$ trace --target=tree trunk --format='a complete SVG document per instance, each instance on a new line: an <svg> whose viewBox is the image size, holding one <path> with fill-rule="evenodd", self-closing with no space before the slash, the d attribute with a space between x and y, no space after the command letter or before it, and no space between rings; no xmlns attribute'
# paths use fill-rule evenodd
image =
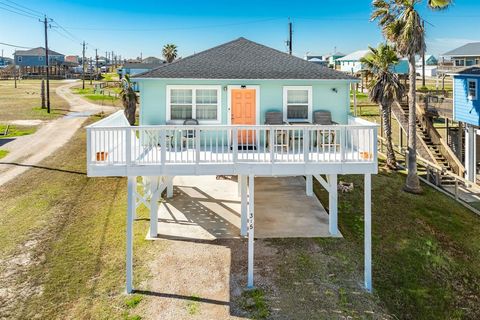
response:
<svg viewBox="0 0 480 320"><path fill-rule="evenodd" d="M125 107L125 111L124 112L129 124L133 126L135 123L136 117L136 105L135 101L129 100L124 107Z"/></svg>
<svg viewBox="0 0 480 320"><path fill-rule="evenodd" d="M416 150L416 80L415 55L411 54L408 59L409 63L409 89L408 93L409 105L408 130L408 173L405 185L404 190L411 193L421 193L422 191L417 173Z"/></svg>
<svg viewBox="0 0 480 320"><path fill-rule="evenodd" d="M397 169L397 164L395 155L392 142L392 138L391 117L391 104L382 104L381 107L383 122L383 132L386 140L387 152L387 156L386 167L392 169Z"/></svg>

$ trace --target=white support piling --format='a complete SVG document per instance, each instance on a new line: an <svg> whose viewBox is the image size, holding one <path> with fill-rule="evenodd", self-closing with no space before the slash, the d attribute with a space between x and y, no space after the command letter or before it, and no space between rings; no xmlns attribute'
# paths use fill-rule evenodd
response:
<svg viewBox="0 0 480 320"><path fill-rule="evenodd" d="M242 175L238 175L237 178L237 187L238 197L241 197L241 179Z"/></svg>
<svg viewBox="0 0 480 320"><path fill-rule="evenodd" d="M167 179L167 198L172 198L173 196L173 176L169 176L165 179Z"/></svg>
<svg viewBox="0 0 480 320"><path fill-rule="evenodd" d="M249 201L248 224L248 266L247 287L249 288L253 288L254 274L254 175L249 175Z"/></svg>
<svg viewBox="0 0 480 320"><path fill-rule="evenodd" d="M365 252L364 263L364 277L365 287L367 291L372 292L372 255L371 232L372 223L371 220L371 174L365 174L364 177L364 248Z"/></svg>
<svg viewBox="0 0 480 320"><path fill-rule="evenodd" d="M128 185L127 189L128 194L127 209L127 218L126 241L126 290L129 295L133 290L133 227L135 208L135 199L136 181L136 177L134 176L132 177L128 177Z"/></svg>
<svg viewBox="0 0 480 320"><path fill-rule="evenodd" d="M248 207L247 190L247 176L245 175L240 175L239 178L240 191L241 201L241 233L240 231L241 236L246 236L247 234Z"/></svg>
<svg viewBox="0 0 480 320"><path fill-rule="evenodd" d="M311 175L307 175L306 178L306 195L309 196L313 196L313 176Z"/></svg>
<svg viewBox="0 0 480 320"><path fill-rule="evenodd" d="M150 186L151 190L150 209L150 222L149 237L152 238L156 238L158 235L158 208L160 177L152 177L151 180Z"/></svg>
<svg viewBox="0 0 480 320"><path fill-rule="evenodd" d="M327 175L329 186L329 231L330 235L334 236L338 234L338 206L337 177L336 173Z"/></svg>

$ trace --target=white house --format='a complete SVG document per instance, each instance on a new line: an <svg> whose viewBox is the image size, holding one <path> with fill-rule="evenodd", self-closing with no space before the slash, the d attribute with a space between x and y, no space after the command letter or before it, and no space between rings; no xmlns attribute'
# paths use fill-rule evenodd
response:
<svg viewBox="0 0 480 320"><path fill-rule="evenodd" d="M340 70L348 73L355 74L363 70L363 65L360 61L360 59L367 55L369 52L369 50L359 50L340 58L336 60L340 63Z"/></svg>

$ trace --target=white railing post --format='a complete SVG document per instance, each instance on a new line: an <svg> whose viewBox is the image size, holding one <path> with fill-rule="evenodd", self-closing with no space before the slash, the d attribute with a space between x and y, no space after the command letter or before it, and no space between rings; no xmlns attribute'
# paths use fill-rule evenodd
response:
<svg viewBox="0 0 480 320"><path fill-rule="evenodd" d="M195 162L196 164L200 163L200 151L201 145L200 147L201 142L200 131L197 127L195 130ZM188 146L187 144L187 148L188 149ZM187 150L187 152L189 151Z"/></svg>
<svg viewBox="0 0 480 320"><path fill-rule="evenodd" d="M166 156L167 144L166 133L165 129L161 129L160 132L160 147L161 145L160 152L160 160L162 165L165 165L166 161Z"/></svg>
<svg viewBox="0 0 480 320"><path fill-rule="evenodd" d="M131 165L132 155L132 130L134 130L130 127L127 127L126 130L126 164L127 166Z"/></svg>
<svg viewBox="0 0 480 320"><path fill-rule="evenodd" d="M310 130L309 130L306 128L304 128L303 131L303 149L304 161L306 164L309 160L310 142L309 136Z"/></svg>
<svg viewBox="0 0 480 320"><path fill-rule="evenodd" d="M269 130L269 145L270 161L273 165L274 162L275 154L274 155L275 147L276 133L276 129L274 129L271 127L270 127L266 130Z"/></svg>
<svg viewBox="0 0 480 320"><path fill-rule="evenodd" d="M232 141L233 161L234 163L238 161L238 130L235 126L232 131Z"/></svg>
<svg viewBox="0 0 480 320"><path fill-rule="evenodd" d="M345 161L346 142L346 133L347 129L346 126L342 126L342 127L340 130L340 147L339 145L340 151L340 161L343 162Z"/></svg>
<svg viewBox="0 0 480 320"><path fill-rule="evenodd" d="M378 160L378 127L374 127L373 130L372 145L373 143L373 155L372 160L375 162L379 161Z"/></svg>
<svg viewBox="0 0 480 320"><path fill-rule="evenodd" d="M91 164L92 160L91 145L92 142L91 135L92 137L91 128L87 128L86 130L87 134L87 152L86 150L87 158L87 168L88 170L88 166Z"/></svg>
<svg viewBox="0 0 480 320"><path fill-rule="evenodd" d="M371 174L365 174L364 187L364 256L364 284L367 291L372 292L372 255L371 232L371 228L372 224L371 219Z"/></svg>

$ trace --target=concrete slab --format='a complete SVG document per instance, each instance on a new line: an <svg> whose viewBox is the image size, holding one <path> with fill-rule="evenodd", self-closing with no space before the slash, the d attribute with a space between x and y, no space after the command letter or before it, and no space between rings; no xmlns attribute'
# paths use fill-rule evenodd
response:
<svg viewBox="0 0 480 320"><path fill-rule="evenodd" d="M159 222L158 226L159 238L213 240L219 238L240 238L240 201L236 176L219 179L214 176L189 176L187 177L174 177L174 196L161 203L159 207ZM301 177L290 177L272 178L256 177L255 182L255 238L315 237L329 237L328 226L328 214L315 196L309 198L305 193L305 179Z"/></svg>

